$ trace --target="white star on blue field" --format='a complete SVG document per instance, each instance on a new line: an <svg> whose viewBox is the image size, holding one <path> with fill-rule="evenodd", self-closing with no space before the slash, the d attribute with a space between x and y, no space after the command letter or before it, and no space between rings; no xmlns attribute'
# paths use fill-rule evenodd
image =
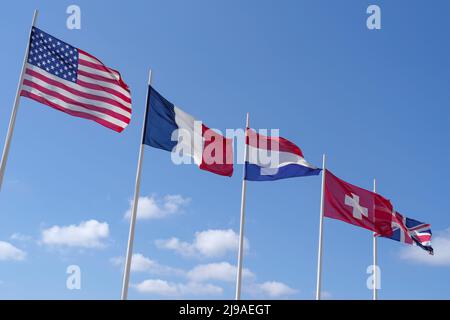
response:
<svg viewBox="0 0 450 320"><path fill-rule="evenodd" d="M129 210L133 192L145 101L148 69L152 67L154 88L169 100L210 127L222 130L244 128L246 111L252 128L280 129L280 135L299 145L309 163L320 166L323 152L327 154L327 168L349 183L371 190L373 178L377 178L377 191L390 200L403 215L432 224L434 257L419 248L386 239L378 240L378 258L381 269L380 299L450 299L450 203L449 190L450 84L448 75L450 69L448 36L450 4L446 1L412 3L408 1L277 1L137 1L127 7L120 1L80 1L76 3L81 9L81 30L66 29L68 1L16 1L3 3L0 33L2 44L0 64L0 147L3 147L34 8L40 11L36 27L73 47L85 50L120 72L131 91L133 113L130 125L120 134L87 120L71 116L22 97L0 200L0 299L119 299L129 226ZM215 175L192 165L173 165L170 153L146 146L129 294L130 299L234 299L242 172L242 165L236 165L232 178ZM321 176L313 176L269 182L248 182L242 299L315 299ZM373 293L366 286L368 266L372 263L372 232L339 221L324 219L322 297L329 299L371 299ZM381 6L381 30L368 30L366 8L372 3ZM75 264L81 271L81 289L67 289L68 267Z"/></svg>

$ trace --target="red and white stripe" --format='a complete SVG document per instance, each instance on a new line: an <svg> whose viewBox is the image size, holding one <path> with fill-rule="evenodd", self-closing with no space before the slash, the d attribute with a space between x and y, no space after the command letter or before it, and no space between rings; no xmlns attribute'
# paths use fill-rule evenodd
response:
<svg viewBox="0 0 450 320"><path fill-rule="evenodd" d="M299 165L313 169L318 169L306 161L300 148L290 141L282 137L271 137L260 134L251 128L247 129L246 142L248 146L248 162L252 164L256 164L264 168L270 168L274 169L293 164Z"/></svg>
<svg viewBox="0 0 450 320"><path fill-rule="evenodd" d="M430 232L430 230L431 226L428 224L424 224L426 225L422 225L415 228L410 228L410 232L422 245L427 246L431 246L431 240L432 236Z"/></svg>
<svg viewBox="0 0 450 320"><path fill-rule="evenodd" d="M78 75L76 83L57 77L34 65L27 64L24 79L22 86L21 95L29 98L71 115L92 120L119 133L129 124L131 117L131 96L129 88L122 79L120 73L105 66L101 61L78 48Z"/></svg>

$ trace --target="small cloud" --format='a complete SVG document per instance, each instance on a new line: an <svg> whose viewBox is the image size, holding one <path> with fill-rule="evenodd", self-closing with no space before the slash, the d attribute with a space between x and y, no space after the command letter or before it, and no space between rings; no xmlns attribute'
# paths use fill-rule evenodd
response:
<svg viewBox="0 0 450 320"><path fill-rule="evenodd" d="M236 281L237 273L237 267L227 262L220 262L218 263L203 264L197 266L192 269L187 273L187 277L191 280L197 282L201 282L213 280L223 281L228 282L232 282ZM244 279L254 278L254 274L249 270L244 268L242 274Z"/></svg>
<svg viewBox="0 0 450 320"><path fill-rule="evenodd" d="M267 296L271 298L278 298L288 296L297 293L298 291L281 282L273 281L268 281L266 282L252 285L250 289L250 293L254 295L258 295Z"/></svg>
<svg viewBox="0 0 450 320"><path fill-rule="evenodd" d="M231 229L223 230L215 230L212 229L200 232L196 232L192 243L182 241L175 237L164 240L157 240L156 244L158 248L172 250L184 256L194 256L196 255L206 257L220 257L225 255L229 252L233 252L237 251L239 244L239 235ZM248 240L244 238L244 246L246 250L249 247Z"/></svg>
<svg viewBox="0 0 450 320"><path fill-rule="evenodd" d="M167 195L160 199L155 196L145 197L139 197L137 213L137 219L159 219L164 218L168 216L176 214L181 212L183 208L189 204L191 200L180 195ZM130 205L129 209L125 212L124 217L128 219L131 217L132 207L132 201L130 201Z"/></svg>
<svg viewBox="0 0 450 320"><path fill-rule="evenodd" d="M203 284L191 282L186 283L178 283L168 282L164 280L158 279L149 279L132 286L140 293L153 294L169 297L174 297L194 295L219 295L223 294L223 289L218 286L210 284Z"/></svg>
<svg viewBox="0 0 450 320"><path fill-rule="evenodd" d="M13 233L10 237L11 241L12 240L18 241L25 242L32 240L32 237L28 235L26 235L19 233Z"/></svg>
<svg viewBox="0 0 450 320"><path fill-rule="evenodd" d="M51 246L80 247L83 248L102 248L106 245L102 241L109 237L109 228L108 223L95 220L90 220L88 221L84 221L77 225L61 226L54 226L42 231L42 243Z"/></svg>
<svg viewBox="0 0 450 320"><path fill-rule="evenodd" d="M184 275L185 272L183 270L159 264L158 262L150 259L151 258L145 257L143 254L137 253L132 255L131 270L133 272L147 272L151 274L160 275L180 275L178 276ZM124 262L124 257L116 257L111 259L111 262L115 265L119 266L123 266Z"/></svg>
<svg viewBox="0 0 450 320"><path fill-rule="evenodd" d="M409 246L402 248L400 255L402 259L410 261L421 264L433 266L450 266L450 227L442 232L437 233L432 240L432 245L434 249L434 255L430 255L426 252L418 247L414 246Z"/></svg>
<svg viewBox="0 0 450 320"><path fill-rule="evenodd" d="M187 256L191 256L195 255L196 251L193 245L187 242L183 242L178 239L179 238L173 237L169 239L164 239L156 240L155 243L158 248L163 249L172 250L183 255Z"/></svg>
<svg viewBox="0 0 450 320"><path fill-rule="evenodd" d="M7 260L16 261L21 261L25 260L26 256L26 252L14 246L10 243L4 241L0 241L0 261L9 261Z"/></svg>
<svg viewBox="0 0 450 320"><path fill-rule="evenodd" d="M135 285L134 286L138 292L143 293L149 293L161 295L166 296L174 296L178 294L178 289L176 284L173 284L163 280L157 279L149 279Z"/></svg>
<svg viewBox="0 0 450 320"><path fill-rule="evenodd" d="M322 291L321 294L321 298L324 300L328 300L332 298L332 294L328 291Z"/></svg>

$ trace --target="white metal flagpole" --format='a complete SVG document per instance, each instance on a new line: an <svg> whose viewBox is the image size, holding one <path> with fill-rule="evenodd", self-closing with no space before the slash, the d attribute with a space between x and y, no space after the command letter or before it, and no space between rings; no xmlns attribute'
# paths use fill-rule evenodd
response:
<svg viewBox="0 0 450 320"><path fill-rule="evenodd" d="M373 300L377 300L378 298L378 291L377 285L378 279L378 275L377 254L377 239L375 231L373 234ZM374 177L373 184L373 192L376 193L376 180Z"/></svg>
<svg viewBox="0 0 450 320"><path fill-rule="evenodd" d="M325 186L326 164L326 155L323 153L322 178L321 198L320 211L319 234L318 256L317 265L317 269L316 296L316 300L321 300L321 294L322 260L322 253L323 231L323 227L324 205L324 196Z"/></svg>
<svg viewBox="0 0 450 320"><path fill-rule="evenodd" d="M38 12L37 8L34 12L33 17L26 48L20 76L15 98L10 119L4 147L0 164L0 190L1 190L3 179L5 173L7 161L9 153L11 141L13 135L17 114L19 108L20 100L20 95L26 67L27 60L29 49L29 41L31 34L32 29L35 25L38 16Z"/></svg>
<svg viewBox="0 0 450 320"><path fill-rule="evenodd" d="M145 132L145 127L147 115L150 96L150 89L152 78L152 71L149 69L148 87L143 123L141 139L137 168L135 184L134 196L132 210L130 220L130 225L128 241L126 257L123 279L121 298L122 300L126 300L128 296L129 281L133 250L133 245L135 230L135 226L137 213L138 203L140 191L140 182L142 167L142 163L144 155L144 143L143 143Z"/></svg>
<svg viewBox="0 0 450 320"><path fill-rule="evenodd" d="M247 130L249 127L249 112L246 116L245 140L244 159L244 163L242 187L241 201L240 220L240 230L239 239L238 258L237 275L236 288L236 292L235 299L240 301L241 295L242 271L243 263L244 239L245 208L246 188L245 169L245 163L248 159L248 155L247 134Z"/></svg>

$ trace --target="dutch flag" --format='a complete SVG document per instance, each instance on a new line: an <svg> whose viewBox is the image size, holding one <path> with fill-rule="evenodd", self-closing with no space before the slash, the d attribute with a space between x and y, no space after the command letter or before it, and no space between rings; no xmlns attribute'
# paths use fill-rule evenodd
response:
<svg viewBox="0 0 450 320"><path fill-rule="evenodd" d="M299 147L290 141L281 137L270 137L262 135L251 129L247 129L247 137L246 141L248 154L245 165L245 179L252 181L270 181L294 177L317 175L320 173L321 169L310 164L304 159L303 154Z"/></svg>

